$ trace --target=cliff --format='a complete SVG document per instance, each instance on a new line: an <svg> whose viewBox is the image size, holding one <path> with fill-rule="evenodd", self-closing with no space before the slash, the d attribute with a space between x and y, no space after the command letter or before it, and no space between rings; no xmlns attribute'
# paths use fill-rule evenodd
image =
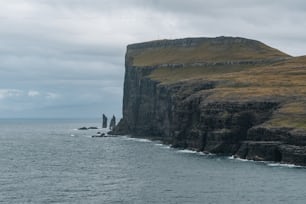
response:
<svg viewBox="0 0 306 204"><path fill-rule="evenodd" d="M215 38L190 38L174 40L161 40L135 44L127 46L123 106L123 118L115 129L113 134L129 134L135 136L156 139L171 144L175 147L192 149L200 151L229 155L255 160L267 160L302 165L306 165L306 57L292 57L282 52L257 41L241 38L223 37Z"/></svg>

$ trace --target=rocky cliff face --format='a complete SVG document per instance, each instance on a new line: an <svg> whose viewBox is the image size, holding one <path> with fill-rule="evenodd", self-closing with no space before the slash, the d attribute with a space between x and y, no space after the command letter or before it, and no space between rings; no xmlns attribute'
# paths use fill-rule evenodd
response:
<svg viewBox="0 0 306 204"><path fill-rule="evenodd" d="M123 105L123 118L115 129L113 134L128 134L139 137L146 137L159 140L177 147L228 155L234 155L238 157L255 160L266 160L306 165L306 131L291 124L282 124L284 114L293 114L288 112L290 103L298 97L300 101L304 100L303 95L298 92L301 88L299 83L299 89L294 86L290 91L283 80L273 77L273 70L280 73L288 74L285 69L296 63L290 56L256 41L240 38L221 37L217 38L192 38L177 40L165 40L129 45L127 49ZM260 83L264 79L261 74L272 76L264 82Z"/></svg>

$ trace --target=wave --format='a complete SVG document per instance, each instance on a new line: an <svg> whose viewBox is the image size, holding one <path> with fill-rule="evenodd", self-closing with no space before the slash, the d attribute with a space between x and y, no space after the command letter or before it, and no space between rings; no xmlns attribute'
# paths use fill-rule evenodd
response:
<svg viewBox="0 0 306 204"><path fill-rule="evenodd" d="M123 136L123 138L130 141L142 142L149 143L147 142L152 142L152 141L148 139L138 138L134 138L126 136Z"/></svg>
<svg viewBox="0 0 306 204"><path fill-rule="evenodd" d="M176 152L183 153L194 154L199 153L197 151L185 149L181 149L183 150L179 150Z"/></svg>
<svg viewBox="0 0 306 204"><path fill-rule="evenodd" d="M153 142L151 140L147 139L135 139L135 141L142 142Z"/></svg>
<svg viewBox="0 0 306 204"><path fill-rule="evenodd" d="M216 155L212 153L198 152L197 153L198 155L205 156L214 156Z"/></svg>
<svg viewBox="0 0 306 204"><path fill-rule="evenodd" d="M240 161L243 162L253 162L254 160L243 159L238 157L236 157L233 155L228 157L227 158L227 159Z"/></svg>
<svg viewBox="0 0 306 204"><path fill-rule="evenodd" d="M204 156L208 157L215 156L217 155L212 153L206 152L198 151L186 149L180 149L182 150L177 150L178 153L193 154L200 156Z"/></svg>
<svg viewBox="0 0 306 204"><path fill-rule="evenodd" d="M234 160L244 162L251 162L262 163L270 167L278 167L295 168L303 168L303 166L296 165L292 164L279 163L266 161L259 161L244 159L237 157L236 158L233 154L232 156L226 157L230 160Z"/></svg>
<svg viewBox="0 0 306 204"><path fill-rule="evenodd" d="M170 149L171 147L171 145L167 145L160 143L156 143L153 145L160 147L164 149Z"/></svg>
<svg viewBox="0 0 306 204"><path fill-rule="evenodd" d="M250 162L263 163L268 166L271 167L278 167L297 168L303 168L302 166L291 164L278 163L266 161L259 161L244 159L232 155L232 156L225 157L230 160L234 160L242 162ZM216 154L209 153L205 152L201 152L187 149L181 149L176 151L179 153L191 154L195 154L203 156L216 156ZM123 138L126 140L138 142L145 142L143 143L155 142L149 139L139 138L135 138L131 137L128 135L124 135L120 137ZM168 149L172 148L171 145L166 145L158 142L158 143L153 144L162 148Z"/></svg>
<svg viewBox="0 0 306 204"><path fill-rule="evenodd" d="M304 168L302 166L291 164L277 163L269 163L266 165L273 167L280 167L295 168Z"/></svg>

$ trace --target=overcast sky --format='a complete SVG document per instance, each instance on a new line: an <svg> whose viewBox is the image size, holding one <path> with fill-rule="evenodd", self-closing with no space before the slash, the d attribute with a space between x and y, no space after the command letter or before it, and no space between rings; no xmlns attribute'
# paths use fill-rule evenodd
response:
<svg viewBox="0 0 306 204"><path fill-rule="evenodd" d="M306 0L169 0L42 0L0 0L0 117L100 117L101 113L121 115L123 88L124 64L124 56L127 44L158 39L168 39L188 37L196 37L237 36L256 39L294 56L306 55Z"/></svg>

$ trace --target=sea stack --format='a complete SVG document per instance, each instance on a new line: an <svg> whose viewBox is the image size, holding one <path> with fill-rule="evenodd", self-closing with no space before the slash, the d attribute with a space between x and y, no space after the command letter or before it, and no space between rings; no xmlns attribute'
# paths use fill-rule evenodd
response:
<svg viewBox="0 0 306 204"><path fill-rule="evenodd" d="M107 128L107 127L108 122L107 124L108 119L107 118L103 113L102 118L102 128Z"/></svg>
<svg viewBox="0 0 306 204"><path fill-rule="evenodd" d="M113 114L113 116L110 122L110 130L113 130L115 128L116 124L116 118Z"/></svg>

